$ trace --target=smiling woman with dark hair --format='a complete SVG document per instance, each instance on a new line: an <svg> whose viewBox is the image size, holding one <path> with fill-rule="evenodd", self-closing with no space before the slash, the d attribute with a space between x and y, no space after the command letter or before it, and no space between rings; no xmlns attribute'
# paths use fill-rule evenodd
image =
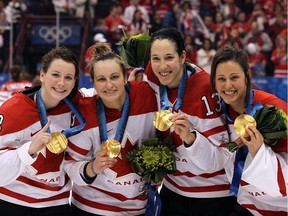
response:
<svg viewBox="0 0 288 216"><path fill-rule="evenodd" d="M145 72L149 82L153 89L157 92L160 110L169 110L174 114L169 118L173 124L171 128L163 133L166 135L170 133L173 138L173 142L177 150L175 154L177 171L175 173L166 175L163 182L163 186L160 194L162 202L162 206L161 215L166 216L184 215L203 216L221 215L225 216L229 214L235 201L233 197L229 195L229 182L227 177L223 168L209 173L202 169L201 165L194 163L194 157L201 157L201 155L192 156L194 146L203 145L219 145L226 140L228 140L228 134L226 128L225 123L221 117L220 105L218 96L212 91L209 80L209 74L196 65L186 61L186 54L183 37L180 32L172 28L167 28L155 32L151 37L151 56L150 60L151 64L147 66ZM210 151L205 153L210 156Z"/></svg>
<svg viewBox="0 0 288 216"><path fill-rule="evenodd" d="M0 165L1 171L0 186L0 201L1 215L6 216L14 215L21 216L53 216L58 215L65 216L69 216L69 199L71 187L71 182L63 168L64 155L64 151L67 145L67 137L68 137L80 132L84 126L85 121L73 102L77 100L79 68L78 59L70 50L64 47L60 47L52 50L42 57L43 67L40 72L40 77L41 85L16 94L10 99L5 102L0 108ZM72 112L82 124L78 128L73 127Z"/></svg>
<svg viewBox="0 0 288 216"><path fill-rule="evenodd" d="M265 135L259 131L263 131L260 126L250 126L245 130L248 136L239 136L242 143L236 153L235 161L225 162L226 157L216 157L217 161L224 160L224 164L232 165L235 164L235 168L230 169L230 175L233 174L231 192L238 194L238 202L247 209L254 215L272 215L287 215L288 210L287 205L288 198L287 195L287 138L280 139L277 145L271 146L269 142L265 139ZM251 72L249 66L247 53L243 50L235 46L226 45L217 51L212 61L211 74L211 82L212 86L218 93L222 100L222 107L224 111L231 134L230 138L232 142L239 137L236 133L235 124L236 118L242 114L248 114L254 116L256 121L257 111L266 105L273 106L283 111L282 115L286 124L287 131L287 103L274 95L261 91L251 89L250 76ZM267 112L262 118L268 119L271 112ZM271 122L267 122L264 126L271 124ZM238 167L243 167L243 172ZM272 132L272 127L271 129L266 132ZM215 160L214 156L210 161ZM206 162L209 163L209 158Z"/></svg>

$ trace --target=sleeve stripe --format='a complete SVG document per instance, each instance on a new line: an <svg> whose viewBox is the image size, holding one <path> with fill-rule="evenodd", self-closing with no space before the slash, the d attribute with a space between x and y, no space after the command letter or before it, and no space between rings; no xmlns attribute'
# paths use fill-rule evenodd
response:
<svg viewBox="0 0 288 216"><path fill-rule="evenodd" d="M280 189L280 193L281 193L283 197L286 196L287 196L286 189L285 181L284 178L283 173L281 167L281 165L278 158L277 157L278 173L277 171L278 175L278 184Z"/></svg>

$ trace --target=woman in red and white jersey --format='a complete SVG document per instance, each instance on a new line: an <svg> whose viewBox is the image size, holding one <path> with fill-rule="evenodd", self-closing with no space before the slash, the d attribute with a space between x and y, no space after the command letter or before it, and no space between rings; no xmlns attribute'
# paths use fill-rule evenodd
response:
<svg viewBox="0 0 288 216"><path fill-rule="evenodd" d="M83 131L75 136L71 137L67 151L67 159L65 167L69 175L73 181L72 198L72 215L77 216L114 215L144 215L146 210L147 196L142 195L145 182L143 178L137 174L132 170L130 162L126 157L127 153L141 145L141 139L148 138L152 138L156 136L156 130L153 125L153 119L155 111L157 111L157 103L154 91L150 87L146 82L127 82L125 65L121 58L113 52L96 53L91 60L90 68L90 72L97 94L92 97L87 97L80 100L78 106L79 109L87 119L87 123ZM114 158L107 157L107 150L101 150L101 146L108 142L118 143L121 147L120 154Z"/></svg>
<svg viewBox="0 0 288 216"><path fill-rule="evenodd" d="M236 174L239 175L238 170L232 167L232 187L240 187L237 198L238 202L244 207L248 209L253 215L287 215L288 211L287 202L287 184L288 180L287 171L287 138L280 139L278 144L272 148L264 143L264 138L256 127L250 126L246 130L250 138L240 137L244 146L237 150L235 154L235 164L237 160L237 156L241 154L242 149L248 148L247 154L240 183L240 186L233 183ZM233 125L235 118L241 114L256 111L258 106L272 105L283 110L287 115L287 103L274 95L258 90L250 90L250 70L247 55L244 50L231 46L225 46L219 50L214 57L211 69L211 84L223 100L222 105L231 133L231 141L234 141L238 136L235 132ZM228 166L233 164L233 161L229 161Z"/></svg>
<svg viewBox="0 0 288 216"><path fill-rule="evenodd" d="M288 201L287 192L287 139L281 138L278 144L272 147L265 144L263 136L255 126L249 126L246 130L249 138L239 137L235 131L234 126L235 119L241 114L249 114L251 115L261 108L267 105L272 105L283 110L287 115L287 103L274 95L258 90L251 90L250 77L250 69L247 54L245 51L234 46L227 45L218 50L213 59L211 70L211 84L214 90L218 92L222 99L222 105L227 121L230 133L230 142L235 141L240 144L243 143L233 155L229 154L227 149L224 145L217 147L211 145L201 146L197 144L193 145L193 156L202 156L197 158L199 165L211 172L224 167L231 182L230 192L236 196L239 204L250 211L244 215L265 215L263 216L275 215L286 216L288 212L287 201ZM242 215L239 211L237 215ZM205 153L210 152L210 154Z"/></svg>
<svg viewBox="0 0 288 216"><path fill-rule="evenodd" d="M80 127L69 130L73 123L71 113L78 113L77 109L74 105L72 100L76 100L76 95L78 91L78 86L79 66L77 57L68 49L64 47L60 47L52 50L44 56L42 58L43 67L40 72L41 85L16 94L12 98L7 100L0 108L0 167L1 171L0 186L0 201L1 215L6 216L14 215L21 216L30 216L34 215L41 216L69 215L69 198L71 187L71 182L63 168L64 154L53 150L61 147L57 144L53 147L51 142L55 134L59 137L64 140L61 144L65 144L65 135L68 137L80 131ZM46 145L50 143L51 145L50 151Z"/></svg>
<svg viewBox="0 0 288 216"><path fill-rule="evenodd" d="M169 119L173 122L173 126L164 133L172 134L174 143L177 149L176 158L177 171L175 173L166 175L161 191L161 196L162 204L161 215L165 216L186 215L197 215L201 216L218 215L228 215L231 210L235 200L229 193L230 184L226 174L224 168L209 173L202 169L194 163L194 159L191 154L193 144L198 143L202 145L219 145L223 142L228 141L228 135L225 123L221 117L222 116L219 97L211 90L209 74L196 65L186 62L186 54L183 37L176 29L169 28L156 31L151 37L151 59L145 71L149 82L152 87L157 93L158 105L161 110L170 110L175 114Z"/></svg>

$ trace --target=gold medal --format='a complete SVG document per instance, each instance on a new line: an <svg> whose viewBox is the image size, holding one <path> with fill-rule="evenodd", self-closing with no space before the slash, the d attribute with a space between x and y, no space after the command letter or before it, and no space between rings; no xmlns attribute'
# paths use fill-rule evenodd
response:
<svg viewBox="0 0 288 216"><path fill-rule="evenodd" d="M157 112L156 112L154 116L153 123L153 124L155 127L157 129L161 131L165 131L171 127L173 123L168 118L174 114L169 110L161 110Z"/></svg>
<svg viewBox="0 0 288 216"><path fill-rule="evenodd" d="M236 132L239 136L248 137L250 136L247 134L245 129L249 126L256 126L256 122L254 118L250 115L246 114L241 114L235 119L234 124L234 128Z"/></svg>
<svg viewBox="0 0 288 216"><path fill-rule="evenodd" d="M50 134L52 135L52 140L47 144L46 145L47 149L51 152L55 154L57 154L61 153L67 148L68 144L68 140L63 133L59 132L54 132Z"/></svg>
<svg viewBox="0 0 288 216"><path fill-rule="evenodd" d="M107 149L107 153L108 157L113 158L117 158L120 153L121 149L121 145L119 141L115 140L107 140L101 145L101 149L99 150L104 151L102 150Z"/></svg>

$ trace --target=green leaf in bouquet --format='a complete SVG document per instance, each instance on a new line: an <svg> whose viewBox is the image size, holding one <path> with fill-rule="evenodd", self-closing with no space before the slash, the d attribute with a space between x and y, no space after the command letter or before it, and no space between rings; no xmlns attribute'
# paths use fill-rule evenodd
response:
<svg viewBox="0 0 288 216"><path fill-rule="evenodd" d="M257 123L257 128L259 131L263 136L266 144L271 145L268 143L273 143L273 147L277 144L278 140L282 138L287 138L287 117L286 113L283 112L283 110L277 108L277 107L269 105L267 105L261 109L257 111L255 115L255 119ZM261 113L257 114L259 111ZM274 141L270 142L272 141L270 140L276 140Z"/></svg>
<svg viewBox="0 0 288 216"><path fill-rule="evenodd" d="M131 67L135 67L146 66L148 63L150 56L150 38L149 33L148 31L144 33L129 37L128 39L126 33L124 35L124 40L120 43L122 47L120 54L124 61L125 61L126 65L128 65Z"/></svg>
<svg viewBox="0 0 288 216"><path fill-rule="evenodd" d="M145 139L142 140L142 146L129 152L126 157L131 163L131 165L134 171L144 178L147 183L160 182L164 178L165 174L172 173L176 171L176 162L174 152L171 147L173 143L171 145L172 138L170 137L165 140L159 138Z"/></svg>

